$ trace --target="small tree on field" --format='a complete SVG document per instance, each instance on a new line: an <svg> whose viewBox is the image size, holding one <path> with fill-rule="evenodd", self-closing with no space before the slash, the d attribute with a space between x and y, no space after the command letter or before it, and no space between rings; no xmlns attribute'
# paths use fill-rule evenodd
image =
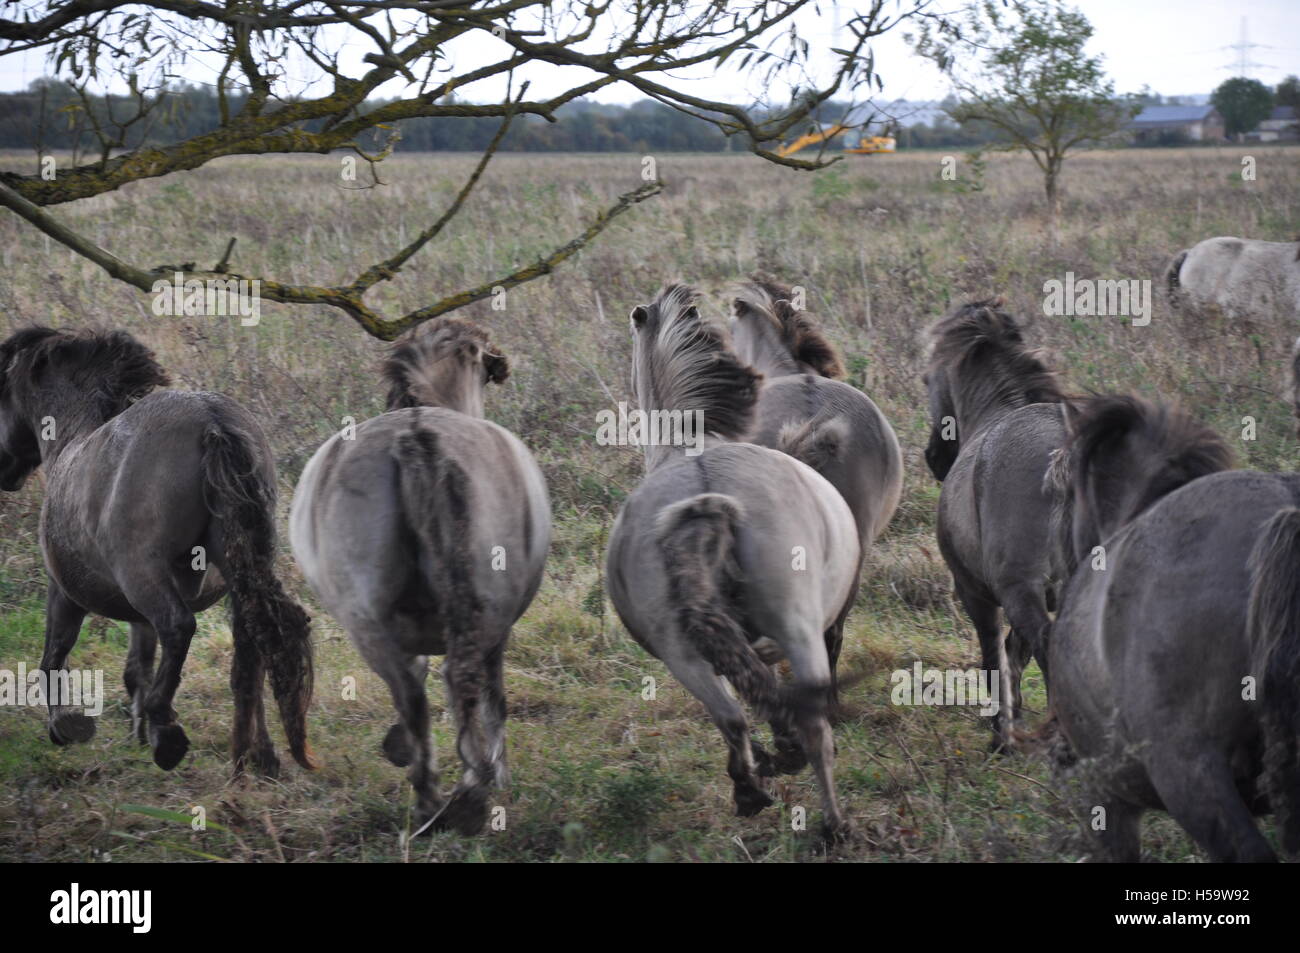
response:
<svg viewBox="0 0 1300 953"><path fill-rule="evenodd" d="M911 41L918 53L934 61L952 82L960 101L946 111L957 123L991 125L1007 140L1006 148L1028 151L1043 173L1049 217L1054 225L1059 213L1061 169L1069 153L1084 145L1100 143L1123 129L1139 108L1135 101L1116 101L1112 82L1105 77L1101 56L1088 56L1083 49L1094 32L1085 15L1054 0L1022 0L1005 5L988 0L968 7L964 16L926 20Z"/></svg>
<svg viewBox="0 0 1300 953"><path fill-rule="evenodd" d="M1212 93L1211 102L1223 118L1227 135L1238 137L1254 128L1269 115L1273 104L1273 95L1266 85L1256 80L1237 76L1225 81Z"/></svg>
<svg viewBox="0 0 1300 953"><path fill-rule="evenodd" d="M833 95L881 85L873 70L868 42L925 6L928 0L869 0L856 6L839 49L814 53L794 24L798 13L816 9L816 0L282 0L6 0L0 13L0 56L44 49L55 76L77 90L79 116L97 137L97 157L50 175L48 167L30 175L0 172L0 204L122 281L148 292L163 272L181 271L184 279L259 279L263 299L280 302L330 305L348 314L369 334L386 340L423 321L547 273L585 246L617 215L660 190L656 175L593 217L589 227L539 260L465 290L445 289L440 299L405 315L386 317L364 302L369 289L390 279L460 211L514 118L534 115L554 122L559 106L617 84L713 125L767 161L810 170L826 163L778 156L773 147ZM229 268L232 239L220 261L208 271L189 264L150 269L127 263L51 214L53 205L114 191L131 182L196 168L223 156L349 151L373 169L394 150L402 119L494 117L500 128L449 207L411 242L342 285L289 284ZM167 114L170 96L181 78L210 78L220 106L218 124L165 146L138 134ZM750 107L702 98L688 81L693 71L725 68L750 77L764 90L786 91ZM544 75L547 94L533 99L515 74ZM806 80L814 58L833 67L822 85ZM105 93L111 83L129 90L130 110Z"/></svg>

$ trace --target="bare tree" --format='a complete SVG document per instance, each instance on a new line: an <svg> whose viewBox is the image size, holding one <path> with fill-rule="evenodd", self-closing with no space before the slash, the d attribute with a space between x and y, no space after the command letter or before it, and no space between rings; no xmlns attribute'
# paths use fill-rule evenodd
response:
<svg viewBox="0 0 1300 953"><path fill-rule="evenodd" d="M594 217L587 229L539 260L400 316L387 318L363 302L368 290L393 276L459 212L516 116L537 116L554 122L559 106L620 82L744 141L762 159L797 168L814 169L824 162L780 157L772 149L791 129L830 98L877 87L868 41L920 11L929 0L869 0L850 17L841 48L815 54L796 29L795 16L815 0L321 0L7 0L0 23L0 55L44 49L56 74L74 87L82 101L81 117L98 144L98 156L49 178L0 172L0 204L123 281L148 292L163 272L182 271L184 279L257 279L265 300L329 305L348 313L368 334L387 340L423 321L545 274L585 246L616 216L660 190L659 181L646 182ZM501 123L495 137L448 208L409 244L340 286L294 285L229 269L231 244L211 271L187 265L144 268L129 264L59 221L48 207L118 189L126 183L197 168L220 156L353 151L373 169L392 152L398 137L393 124L420 117L494 117ZM126 149L127 131L151 124L169 85L197 63L213 68L220 113L218 127L170 144L143 143ZM747 106L701 98L685 91L679 76L690 68L729 63L767 89L785 89L778 106L763 100ZM530 64L549 64L551 76L564 76L562 91L533 100L513 75ZM456 42L491 33L500 55L468 65ZM114 81L130 90L131 116L95 107L107 83ZM489 79L505 83L506 94L495 101L474 103L455 95ZM834 72L820 84L811 81L812 65L825 54ZM401 87L398 98L380 100L380 88ZM379 131L388 141L368 146L363 137ZM368 49L363 58L348 55L360 42Z"/></svg>

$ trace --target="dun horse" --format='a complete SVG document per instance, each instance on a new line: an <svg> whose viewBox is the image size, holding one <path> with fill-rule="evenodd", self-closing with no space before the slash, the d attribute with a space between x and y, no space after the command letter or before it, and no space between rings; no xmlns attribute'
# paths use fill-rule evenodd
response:
<svg viewBox="0 0 1300 953"><path fill-rule="evenodd" d="M1219 437L1182 414L1123 397L1094 399L1069 421L1070 438L1050 477L1060 499L1061 546L1074 570L1064 588L1050 643L1052 707L1075 754L1085 761L1094 805L1106 809L1101 842L1113 860L1138 861L1140 816L1148 807L1167 810L1214 861L1263 861L1277 859L1251 817L1268 809L1278 814L1282 845L1288 853L1300 852L1300 508L1300 475L1225 470L1231 455Z"/></svg>
<svg viewBox="0 0 1300 953"><path fill-rule="evenodd" d="M925 457L932 474L943 483L938 509L937 538L957 593L978 634L985 671L1002 671L1001 709L994 721L994 749L1004 745L1020 706L1020 676L1032 650L1047 677L1046 641L1052 577L1050 532L1051 500L1042 487L1051 452L1061 446L1064 436L1058 383L1037 354L1028 348L1014 319L1002 311L1000 299L963 304L932 328L932 349L926 376L932 429ZM1012 630L1004 646L998 616L1001 606Z"/></svg>
<svg viewBox="0 0 1300 953"><path fill-rule="evenodd" d="M834 485L849 505L857 527L863 562L871 544L883 532L897 507L901 493L903 470L899 442L887 419L865 394L837 379L845 373L837 351L808 312L794 308L792 289L763 274L755 274L733 300L731 330L737 356L764 375L749 441L791 454L811 466ZM856 583L835 624L828 632L828 648L833 672L841 650L844 622L856 594Z"/></svg>
<svg viewBox="0 0 1300 953"><path fill-rule="evenodd" d="M0 490L16 491L39 465L45 468L46 493L41 516L41 542L49 577L45 647L40 667L50 687L49 736L57 744L87 741L96 731L92 719L56 699L54 689L88 612L131 623L125 679L137 738L151 746L155 763L167 770L178 765L189 745L172 705L196 625L195 615L230 591L234 655L231 675L235 712L232 749L237 772L250 756L258 772L273 776L279 767L265 724L262 700L264 677L269 673L292 754L302 767L315 767L306 739L305 716L313 688L310 637L307 614L284 592L274 573L275 472L272 454L259 425L242 407L219 394L152 390L169 382L149 351L125 332L73 332L29 327L0 343ZM154 665L159 642L162 656L155 676Z"/></svg>
<svg viewBox="0 0 1300 953"><path fill-rule="evenodd" d="M528 450L513 434L483 418L484 385L507 379L508 363L478 326L445 317L417 327L397 342L384 365L389 411L329 440L308 461L291 506L290 537L297 560L324 607L341 623L364 658L388 685L399 717L382 743L385 756L396 766L406 767L417 798L415 819L418 830L454 828L476 834L486 818L489 787L506 787L504 653L512 626L528 607L540 584L551 532L550 511L544 478ZM465 770L449 800L439 794L425 687L429 655L446 654L443 673L458 730L457 749Z"/></svg>
<svg viewBox="0 0 1300 953"><path fill-rule="evenodd" d="M701 318L694 290L676 284L662 290L650 305L632 309L633 389L643 412L700 412L709 435L703 452L690 456L671 446L646 446L646 479L629 497L612 530L606 559L610 597L633 638L659 659L705 705L729 746L728 768L738 815L751 816L773 802L759 777L801 768L810 758L821 788L825 831L834 839L850 829L837 804L833 775L834 747L826 710L833 679L826 638L855 583L860 551L850 509L834 487L811 468L784 453L738 441L749 432L761 377L730 352L721 331ZM775 759L751 740L744 710L723 683L724 676L760 717L770 720L776 740ZM770 665L783 658L789 661L794 686L782 686Z"/></svg>

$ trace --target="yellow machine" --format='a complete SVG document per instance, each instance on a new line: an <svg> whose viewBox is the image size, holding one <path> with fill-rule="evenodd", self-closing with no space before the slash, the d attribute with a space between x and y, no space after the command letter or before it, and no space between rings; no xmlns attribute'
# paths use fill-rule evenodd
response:
<svg viewBox="0 0 1300 953"><path fill-rule="evenodd" d="M842 150L845 154L873 154L892 153L896 151L896 139L891 136L859 136L847 137ZM776 154L782 157L787 157L809 146L820 144L845 132L847 128L839 124L832 124L821 129L816 129L776 149Z"/></svg>
<svg viewBox="0 0 1300 953"><path fill-rule="evenodd" d="M876 116L866 105L853 108L838 121L811 127L807 133L776 149L776 154L782 157L788 157L807 147L821 144L838 136L844 135L842 150L845 154L875 154L892 153L896 151L896 139L892 136L866 136L863 130Z"/></svg>

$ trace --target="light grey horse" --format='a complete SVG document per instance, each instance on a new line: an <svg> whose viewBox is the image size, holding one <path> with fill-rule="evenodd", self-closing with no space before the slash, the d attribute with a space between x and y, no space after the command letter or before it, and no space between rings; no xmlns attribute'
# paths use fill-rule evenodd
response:
<svg viewBox="0 0 1300 953"><path fill-rule="evenodd" d="M864 393L837 379L845 373L837 351L809 312L793 307L794 290L761 272L740 288L732 304L731 333L737 356L764 375L749 441L791 454L814 468L837 488L848 504L857 525L863 563L870 546L884 530L896 510L901 495L903 474L901 450L894 430L876 405ZM841 650L844 622L856 596L856 584L834 625L828 632L828 648L833 672Z"/></svg>
<svg viewBox="0 0 1300 953"><path fill-rule="evenodd" d="M309 617L282 587L275 573L275 461L261 428L246 410L221 394L152 390L169 382L151 352L126 332L60 331L40 327L20 330L0 344L0 490L15 491L37 467L44 467L46 492L41 515L41 546L49 575L43 675L59 678L88 612L131 623L125 678L137 740L150 745L156 765L169 770L182 760L190 744L172 706L200 613L230 591L234 656L230 680L236 706L231 749L237 774L250 757L259 773L275 776L280 767L266 728L262 699L265 677L269 674L292 755L306 769L316 766L307 741L305 718L313 690ZM57 744L88 741L96 731L92 719L49 696L49 737ZM162 658L154 672L159 643Z"/></svg>
<svg viewBox="0 0 1300 953"><path fill-rule="evenodd" d="M1099 840L1111 859L1133 862L1140 858L1140 817L1147 808L1165 809L1216 862L1277 859L1251 817L1270 809L1277 814L1284 850L1300 852L1300 508L1300 475L1227 470L1231 454L1218 436L1185 415L1131 397L1097 398L1069 417L1070 439L1049 477L1061 503L1059 541L1074 569L1065 586L1050 642L1052 707L1063 733L1084 765L1092 796L1087 817L1105 817Z"/></svg>
<svg viewBox="0 0 1300 953"><path fill-rule="evenodd" d="M833 774L834 747L826 710L833 681L825 634L835 622L854 583L860 552L850 509L835 488L811 468L786 454L738 440L749 431L761 377L731 352L721 330L701 318L694 290L675 284L662 290L651 304L632 309L633 357L632 387L642 411L700 412L708 435L703 452L692 456L673 446L646 447L646 479L629 497L613 526L607 556L608 593L629 632L703 702L727 742L737 813L748 817L772 802L759 776L797 769L810 758L821 789L825 833L835 840L851 830L837 803ZM723 682L724 676L774 731L777 747L775 760L751 740L745 711ZM770 665L783 658L789 661L794 685L782 686Z"/></svg>
<svg viewBox="0 0 1300 953"><path fill-rule="evenodd" d="M1058 382L1037 353L1028 347L1017 324L996 299L963 304L931 328L932 347L926 375L932 433L924 455L933 475L943 483L938 509L937 536L940 549L953 576L955 589L978 634L984 670L1002 672L1001 709L994 719L994 751L1004 747L1020 706L1020 675L1032 651L1047 678L1046 638L1052 601L1051 500L1042 487L1052 451L1060 447L1064 437ZM1012 629L1004 646L997 613L1001 606Z"/></svg>
<svg viewBox="0 0 1300 953"><path fill-rule="evenodd" d="M291 508L290 535L295 557L322 604L342 625L363 657L389 686L398 715L382 746L393 764L407 767L415 791L417 832L451 827L475 834L486 820L488 789L508 786L505 740L504 651L513 625L528 607L540 584L552 527L545 481L527 448L512 433L482 417L484 385L507 379L508 362L476 324L445 318L424 323L398 340L385 363L389 411L326 440L304 469ZM458 732L457 749L465 770L448 800L439 795L425 686L429 655L446 654L443 673Z"/></svg>
<svg viewBox="0 0 1300 953"><path fill-rule="evenodd" d="M1201 242L1175 256L1166 273L1166 286L1174 306L1188 305L1194 307L1216 306L1229 316L1241 316L1259 319L1300 317L1300 242L1272 242L1231 237L1216 237Z"/></svg>

